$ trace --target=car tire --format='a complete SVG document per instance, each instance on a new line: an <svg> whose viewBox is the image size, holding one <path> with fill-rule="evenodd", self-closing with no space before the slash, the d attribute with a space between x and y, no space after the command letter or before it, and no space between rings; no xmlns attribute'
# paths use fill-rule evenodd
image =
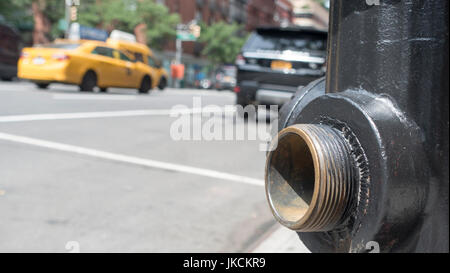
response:
<svg viewBox="0 0 450 273"><path fill-rule="evenodd" d="M144 76L141 82L141 84L138 90L139 93L141 94L145 94L149 93L150 90L152 85L151 78L147 75L145 76Z"/></svg>
<svg viewBox="0 0 450 273"><path fill-rule="evenodd" d="M88 71L83 77L82 81L80 85L80 91L87 92L93 92L95 87L97 84L97 77L94 71Z"/></svg>
<svg viewBox="0 0 450 273"><path fill-rule="evenodd" d="M37 88L40 89L46 89L48 88L50 84L48 83L36 83Z"/></svg>
<svg viewBox="0 0 450 273"><path fill-rule="evenodd" d="M242 105L240 106L244 107L250 104L251 103L250 101L247 97L242 95L238 93L236 96L236 104L238 105Z"/></svg>
<svg viewBox="0 0 450 273"><path fill-rule="evenodd" d="M108 88L106 87L101 87L100 90L100 92L104 93L108 92Z"/></svg>
<svg viewBox="0 0 450 273"><path fill-rule="evenodd" d="M162 91L166 88L167 84L167 79L164 77L163 76L160 80L159 85L158 83L158 88L161 92Z"/></svg>

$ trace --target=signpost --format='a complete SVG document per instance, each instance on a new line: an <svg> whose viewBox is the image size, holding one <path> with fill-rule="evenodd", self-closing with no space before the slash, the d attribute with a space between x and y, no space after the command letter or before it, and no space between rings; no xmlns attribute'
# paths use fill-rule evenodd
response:
<svg viewBox="0 0 450 273"><path fill-rule="evenodd" d="M176 46L176 52L175 63L174 65L178 66L182 65L182 42L185 41L196 41L199 36L200 36L201 28L197 23L195 19L187 24L181 24L177 25ZM180 78L177 77L174 82L175 82L175 87L179 87L180 86L179 82ZM183 66L183 70L184 72L184 68Z"/></svg>
<svg viewBox="0 0 450 273"><path fill-rule="evenodd" d="M69 27L71 23L72 22L77 20L77 11L78 13L77 6L81 5L80 4L80 0L65 0L66 7L65 12L65 19L66 23L65 36L67 39L69 36Z"/></svg>

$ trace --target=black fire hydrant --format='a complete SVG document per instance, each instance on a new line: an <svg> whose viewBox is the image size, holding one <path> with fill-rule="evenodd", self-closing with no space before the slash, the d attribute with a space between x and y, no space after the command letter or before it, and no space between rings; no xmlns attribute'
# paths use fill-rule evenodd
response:
<svg viewBox="0 0 450 273"><path fill-rule="evenodd" d="M448 102L449 93L448 66L448 0L419 0L331 1L327 72L326 77L313 82L299 91L280 111L279 132L267 157L266 168L266 193L273 214L281 224L298 232L301 239L312 252L369 252L377 248L382 252L448 252L449 219L448 208L449 183L448 160L449 121Z"/></svg>

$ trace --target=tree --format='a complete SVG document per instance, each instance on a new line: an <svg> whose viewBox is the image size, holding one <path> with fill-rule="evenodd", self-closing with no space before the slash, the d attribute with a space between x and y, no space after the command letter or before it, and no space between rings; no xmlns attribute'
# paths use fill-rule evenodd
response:
<svg viewBox="0 0 450 273"><path fill-rule="evenodd" d="M84 0L79 10L79 23L85 25L103 28L109 31L116 29L128 32L132 32L136 35L138 42L147 43L154 48L162 48L166 41L176 35L176 26L180 20L178 14L170 14L168 10L164 5L156 3L152 0Z"/></svg>
<svg viewBox="0 0 450 273"><path fill-rule="evenodd" d="M204 43L204 48L202 52L214 65L225 63L233 63L236 57L247 39L247 35L244 31L242 26L234 23L230 24L223 22L219 22L208 26L203 26L199 42Z"/></svg>
<svg viewBox="0 0 450 273"><path fill-rule="evenodd" d="M33 22L33 43L48 43L52 38L52 36L57 36L61 34L61 30L58 30L56 23L58 20L64 17L64 1L28 0L10 0L8 1L1 1L0 7L0 11L7 21L19 27L27 22Z"/></svg>
<svg viewBox="0 0 450 273"><path fill-rule="evenodd" d="M167 7L152 0L82 0L78 10L78 22L84 25L101 28L111 31L117 29L128 32L135 33L138 41L142 43L148 43L154 48L162 48L167 41L176 35L176 26L180 20L178 14L170 14ZM63 34L63 30L59 28L57 22L65 18L65 1L61 0L0 0L0 14L5 17L7 21L21 23L25 21L33 22L34 27L33 32L33 43L45 43L50 41L54 38L59 37ZM19 18L18 13L27 18Z"/></svg>

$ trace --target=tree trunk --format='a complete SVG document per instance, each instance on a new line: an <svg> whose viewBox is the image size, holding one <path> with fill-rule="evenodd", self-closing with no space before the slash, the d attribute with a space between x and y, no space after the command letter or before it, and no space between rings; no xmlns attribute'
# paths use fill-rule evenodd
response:
<svg viewBox="0 0 450 273"><path fill-rule="evenodd" d="M48 35L50 31L51 25L49 20L45 14L44 15L43 11L45 8L45 0L33 0L32 5L32 9L34 21L33 40L33 44L37 44L48 43L49 41Z"/></svg>
<svg viewBox="0 0 450 273"><path fill-rule="evenodd" d="M137 25L136 26L134 29L134 33L136 37L136 41L139 43L145 44L147 43L145 30L146 30L147 25L145 23L141 23Z"/></svg>

